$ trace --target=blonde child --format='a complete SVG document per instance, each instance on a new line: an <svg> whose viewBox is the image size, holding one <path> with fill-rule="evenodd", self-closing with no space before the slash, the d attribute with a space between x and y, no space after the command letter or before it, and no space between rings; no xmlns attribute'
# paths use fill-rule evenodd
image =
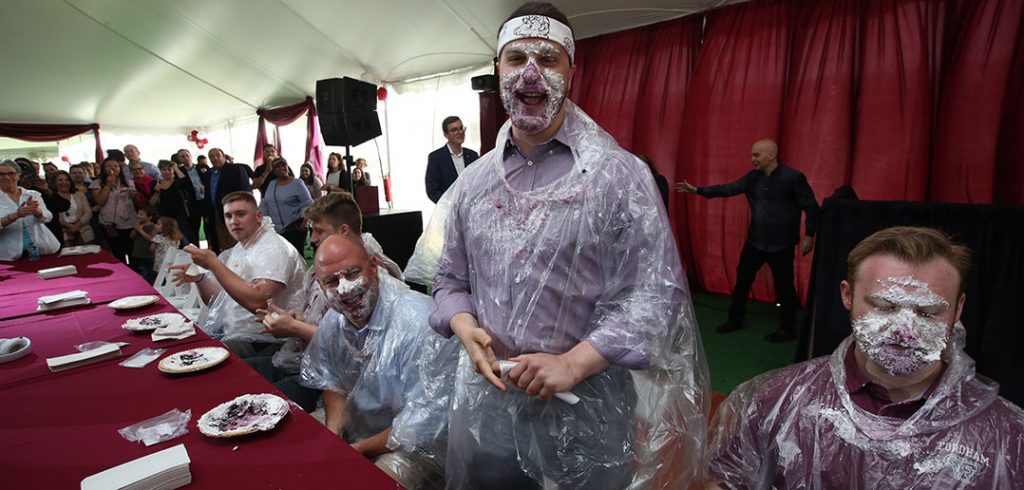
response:
<svg viewBox="0 0 1024 490"><path fill-rule="evenodd" d="M178 247L184 245L183 235L178 226L177 222L174 218L167 216L158 218L156 225L155 233L151 241L150 247L154 254L154 263L158 266L162 264L169 249Z"/></svg>

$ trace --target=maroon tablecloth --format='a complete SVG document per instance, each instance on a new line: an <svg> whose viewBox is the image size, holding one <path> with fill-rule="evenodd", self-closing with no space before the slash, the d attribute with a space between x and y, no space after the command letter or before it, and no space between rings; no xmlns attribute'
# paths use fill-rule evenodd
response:
<svg viewBox="0 0 1024 490"><path fill-rule="evenodd" d="M126 358L145 348L166 348L209 338L198 329L195 336L179 340L152 341L149 333L133 333L120 327L127 319L159 313L178 311L163 299L159 303L130 311L115 311L104 305L89 305L57 312L19 317L0 321L0 338L27 337L32 341L32 352L22 358L0 365L0 387L11 383L24 381L43 376L59 376L93 368L88 366L58 373L51 373L46 364L45 359L79 352L73 346L92 341L129 342L130 346L121 349ZM117 363L121 360L106 361Z"/></svg>
<svg viewBox="0 0 1024 490"><path fill-rule="evenodd" d="M273 393L284 396L234 355L217 367L191 375L171 376L158 371L158 360L141 369L120 367L116 359L58 373L49 373L44 358L75 352L73 345L89 340L128 341L127 356L145 347L169 347L166 355L195 346L222 345L201 333L185 340L153 343L148 336L134 334L119 327L127 318L172 310L170 305L163 303L125 313L95 305L46 314L26 312L13 318L0 309L0 337L27 336L33 340L33 353L23 359L0 365L0 488L76 488L86 476L183 442L191 459L192 488L226 489L333 488L399 488L398 484L296 406L273 431L223 441L201 435L195 424L202 414L221 403L245 393ZM34 303L38 295L53 294L68 289L97 288L97 282L70 278L42 281L35 277L35 269L62 265L50 257L35 263L22 262L0 265L0 308L20 305L19 295ZM117 429L164 413L174 408L193 411L188 434L150 447L126 441L117 433ZM109 271L94 294L120 296L154 293L152 289L123 265L104 262L100 255L62 259L95 271Z"/></svg>
<svg viewBox="0 0 1024 490"><path fill-rule="evenodd" d="M152 289L141 276L116 261L112 255L105 251L98 254L64 257L53 255L44 256L37 262L22 260L14 262L0 262L0 320L37 313L37 298L43 296L81 289L86 291L93 304L102 304L133 294L151 294ZM79 270L76 275L46 280L38 278L38 270L73 264Z"/></svg>

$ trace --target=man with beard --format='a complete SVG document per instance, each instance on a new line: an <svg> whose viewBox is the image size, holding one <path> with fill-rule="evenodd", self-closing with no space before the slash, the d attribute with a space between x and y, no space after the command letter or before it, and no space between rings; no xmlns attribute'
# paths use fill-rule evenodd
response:
<svg viewBox="0 0 1024 490"><path fill-rule="evenodd" d="M233 246L236 242L227 231L224 220L221 206L215 205L228 194L238 191L251 191L251 183L252 169L246 165L228 162L224 153L220 148L212 148L209 152L209 160L212 165L208 172L202 174L204 187L208 196L210 213L205 217L207 224L207 236L211 249L217 253Z"/></svg>
<svg viewBox="0 0 1024 490"><path fill-rule="evenodd" d="M647 166L622 148L578 107L566 99L575 72L573 35L566 16L548 3L528 3L516 10L499 30L496 59L502 100L510 119L499 131L495 149L467 168L439 203L433 219L444 219L444 243L434 281L435 312L430 325L445 337L457 336L464 346L451 418L446 476L450 488L539 488L554 484L564 488L685 487L701 479L701 455L707 412L707 372L687 286L666 214ZM644 407L638 405L637 389L642 389Z"/></svg>
<svg viewBox="0 0 1024 490"><path fill-rule="evenodd" d="M191 255L193 263L209 272L196 275L188 274L189 264L171 266L174 281L179 284L183 281L197 283L199 292L205 305L196 324L207 334L222 341L228 348L243 358L272 355L284 341L264 332L255 320L257 308L265 308L270 301L286 309L301 308L305 293L301 282L305 267L304 261L290 244L277 234L261 226L262 216L251 193L240 191L226 195L223 200L224 217L229 232L238 243L218 256L210 250L189 246L182 249Z"/></svg>
<svg viewBox="0 0 1024 490"><path fill-rule="evenodd" d="M676 191L697 194L708 198L725 197L745 194L752 213L748 233L737 267L736 282L732 296L728 320L714 329L720 333L728 333L741 329L746 310L746 301L758 270L767 263L772 273L776 298L780 306L779 329L763 337L770 342L784 342L796 338L796 313L798 301L794 285L794 248L799 241L801 254L805 256L811 252L819 208L813 192L804 175L798 170L781 164L778 158L778 146L773 140L764 139L754 143L751 150L753 169L734 182L698 188L685 181L675 184ZM801 212L806 214L804 239L800 240L800 222Z"/></svg>
<svg viewBox="0 0 1024 490"><path fill-rule="evenodd" d="M315 256L317 281L325 293L330 309L321 321L315 335L302 360L301 376L305 385L323 391L325 422L328 429L346 439L357 450L407 488L418 488L428 479L438 477L443 462L444 434L448 422L449 401L459 346L456 341L441 339L430 330L427 319L434 307L429 297L411 290L401 281L388 275L367 252L358 236L352 234L330 235L322 241Z"/></svg>
<svg viewBox="0 0 1024 490"><path fill-rule="evenodd" d="M445 146L434 151L429 154L425 180L426 192L431 201L436 203L444 193L455 181L465 168L479 158L478 154L471 149L461 147L465 140L466 128L457 116L448 116L442 122L442 131L447 142Z"/></svg>
<svg viewBox="0 0 1024 490"><path fill-rule="evenodd" d="M735 389L716 414L717 429L708 447L709 479L725 488L1017 488L1024 472L1024 412L998 395L998 385L974 374L974 361L962 350L965 331L959 322L965 299L963 287L971 263L968 249L952 244L946 235L929 228L895 227L879 231L860 242L848 255L848 277L839 285L844 305L850 311L853 333L830 355L761 375Z"/></svg>

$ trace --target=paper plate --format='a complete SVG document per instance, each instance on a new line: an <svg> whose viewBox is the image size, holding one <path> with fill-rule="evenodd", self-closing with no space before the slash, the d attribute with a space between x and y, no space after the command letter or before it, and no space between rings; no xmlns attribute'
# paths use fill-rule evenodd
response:
<svg viewBox="0 0 1024 490"><path fill-rule="evenodd" d="M16 360L26 355L31 352L32 344L30 339L26 337L18 337L7 339L0 339L0 363L4 363Z"/></svg>
<svg viewBox="0 0 1024 490"><path fill-rule="evenodd" d="M150 305L157 302L159 300L159 296L155 295L143 295L139 296L132 296L121 298L110 303L106 306L116 310L128 310Z"/></svg>
<svg viewBox="0 0 1024 490"><path fill-rule="evenodd" d="M198 421L198 427L201 433L207 436L217 438L237 437L259 431L267 431L273 429L276 425L289 411L289 405L284 399L272 394L246 394L221 404L202 415Z"/></svg>
<svg viewBox="0 0 1024 490"><path fill-rule="evenodd" d="M194 372L210 368L219 364L229 357L229 353L227 349L220 347L201 347L192 349L181 351L166 357L159 362L158 369L163 372L173 374L177 374Z"/></svg>
<svg viewBox="0 0 1024 490"><path fill-rule="evenodd" d="M181 315L177 313L161 313L130 319L124 322L122 326L125 330L142 332L143 331L151 331L171 325L177 325L184 322L185 318Z"/></svg>

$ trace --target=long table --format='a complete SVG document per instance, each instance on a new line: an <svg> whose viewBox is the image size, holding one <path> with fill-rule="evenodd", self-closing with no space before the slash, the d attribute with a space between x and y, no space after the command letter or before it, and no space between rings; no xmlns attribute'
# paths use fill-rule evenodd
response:
<svg viewBox="0 0 1024 490"><path fill-rule="evenodd" d="M44 359L75 352L74 346L87 341L129 342L123 350L125 358L144 348L167 348L166 355L193 347L222 345L201 332L187 339L153 342L147 334L136 334L120 328L125 319L175 310L166 300L131 312L115 312L105 304L122 296L157 293L141 278L106 253L63 258L52 256L33 262L0 263L0 338L27 336L33 341L32 354L0 366L0 488L76 488L83 478L125 462L179 444L184 444L190 457L193 482L188 488L301 488L334 487L375 489L401 487L367 460L295 405L274 430L233 439L213 439L202 435L195 424L200 416L217 405L245 393L272 393L285 397L234 354L218 367L190 375L172 376L157 371L157 360L142 369L119 367L120 358L56 373L49 372ZM192 411L186 435L149 447L123 439L116 430L175 409ZM34 311L37 297L77 289L87 290L93 304L47 313ZM77 265L79 275L43 281L36 276L37 269L69 264Z"/></svg>

